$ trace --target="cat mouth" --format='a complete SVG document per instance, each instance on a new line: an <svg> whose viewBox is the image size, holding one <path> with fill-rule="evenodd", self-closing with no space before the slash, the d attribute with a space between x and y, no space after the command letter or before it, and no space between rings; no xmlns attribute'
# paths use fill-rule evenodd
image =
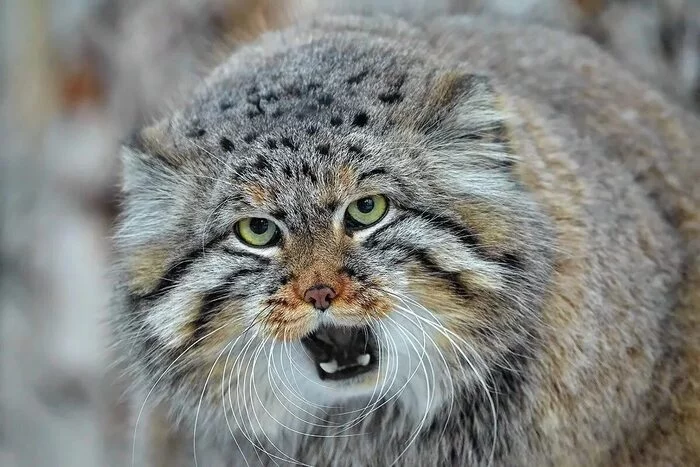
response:
<svg viewBox="0 0 700 467"><path fill-rule="evenodd" d="M374 370L377 363L377 345L373 332L368 326L362 327L350 327L323 325L311 334L301 340L303 345L314 362L321 380L343 380L350 379Z"/></svg>

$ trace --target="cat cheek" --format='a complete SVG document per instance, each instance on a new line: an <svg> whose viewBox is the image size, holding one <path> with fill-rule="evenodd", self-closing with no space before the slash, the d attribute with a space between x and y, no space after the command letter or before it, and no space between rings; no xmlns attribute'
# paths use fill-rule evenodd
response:
<svg viewBox="0 0 700 467"><path fill-rule="evenodd" d="M313 331L317 322L312 313L301 307L294 309L278 310L268 315L262 322L262 326L267 335L280 342L289 342L298 341Z"/></svg>
<svg viewBox="0 0 700 467"><path fill-rule="evenodd" d="M290 341L299 340L313 330L316 322L315 313L302 301L292 285L288 283L280 288L262 304L263 314L260 319L261 326L265 333L279 341Z"/></svg>
<svg viewBox="0 0 700 467"><path fill-rule="evenodd" d="M394 302L386 296L375 294L368 295L365 294L346 298L333 305L331 312L333 318L345 323L350 324L362 325L367 323L367 320L379 320L387 317L395 307Z"/></svg>

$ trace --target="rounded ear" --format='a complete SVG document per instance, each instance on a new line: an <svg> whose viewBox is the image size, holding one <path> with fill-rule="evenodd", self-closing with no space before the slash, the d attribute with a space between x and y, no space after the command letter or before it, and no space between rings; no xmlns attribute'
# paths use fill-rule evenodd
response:
<svg viewBox="0 0 700 467"><path fill-rule="evenodd" d="M179 210L188 188L188 181L184 176L181 157L166 144L159 127L155 126L136 132L121 148L122 171L121 176L122 217L127 220L121 226L119 231L122 243L135 244L145 244L162 234L173 224L172 219L177 218Z"/></svg>
<svg viewBox="0 0 700 467"><path fill-rule="evenodd" d="M473 163L510 166L514 158L508 128L508 116L501 97L494 89L488 77L457 71L442 72L436 76L415 124L417 132L423 136L426 146L437 151L472 156L469 160Z"/></svg>
<svg viewBox="0 0 700 467"><path fill-rule="evenodd" d="M435 77L418 122L420 128L423 133L428 134L447 129L463 133L462 138L477 139L485 133L499 127L503 121L503 115L499 108L498 99L488 77L454 71L441 73Z"/></svg>
<svg viewBox="0 0 700 467"><path fill-rule="evenodd" d="M127 193L159 186L176 176L178 171L185 161L166 140L163 123L137 130L121 147L122 175L122 192Z"/></svg>

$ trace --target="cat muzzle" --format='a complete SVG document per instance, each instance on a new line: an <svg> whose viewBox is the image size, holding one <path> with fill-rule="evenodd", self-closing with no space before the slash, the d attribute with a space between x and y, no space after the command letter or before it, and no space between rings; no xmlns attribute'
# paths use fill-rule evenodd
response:
<svg viewBox="0 0 700 467"><path fill-rule="evenodd" d="M302 339L302 343L315 363L319 376L323 380L341 380L350 379L374 370L377 363L377 348L376 339L370 327L348 327L324 325L308 336Z"/></svg>

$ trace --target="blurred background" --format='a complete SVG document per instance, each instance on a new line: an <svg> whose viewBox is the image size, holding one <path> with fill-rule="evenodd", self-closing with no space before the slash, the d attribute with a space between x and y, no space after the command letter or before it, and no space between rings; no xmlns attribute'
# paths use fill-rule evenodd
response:
<svg viewBox="0 0 700 467"><path fill-rule="evenodd" d="M110 362L107 319L109 294L110 232L118 209L119 143L131 131L158 118L186 98L194 83L221 57L266 31L283 27L296 19L324 13L386 12L421 21L436 15L466 13L541 24L587 36L684 107L696 112L700 99L700 17L697 4L690 0L16 0L0 0L0 466L131 466L131 403L122 397L124 386ZM144 439L155 449L147 465L174 465L167 435L154 432Z"/></svg>

